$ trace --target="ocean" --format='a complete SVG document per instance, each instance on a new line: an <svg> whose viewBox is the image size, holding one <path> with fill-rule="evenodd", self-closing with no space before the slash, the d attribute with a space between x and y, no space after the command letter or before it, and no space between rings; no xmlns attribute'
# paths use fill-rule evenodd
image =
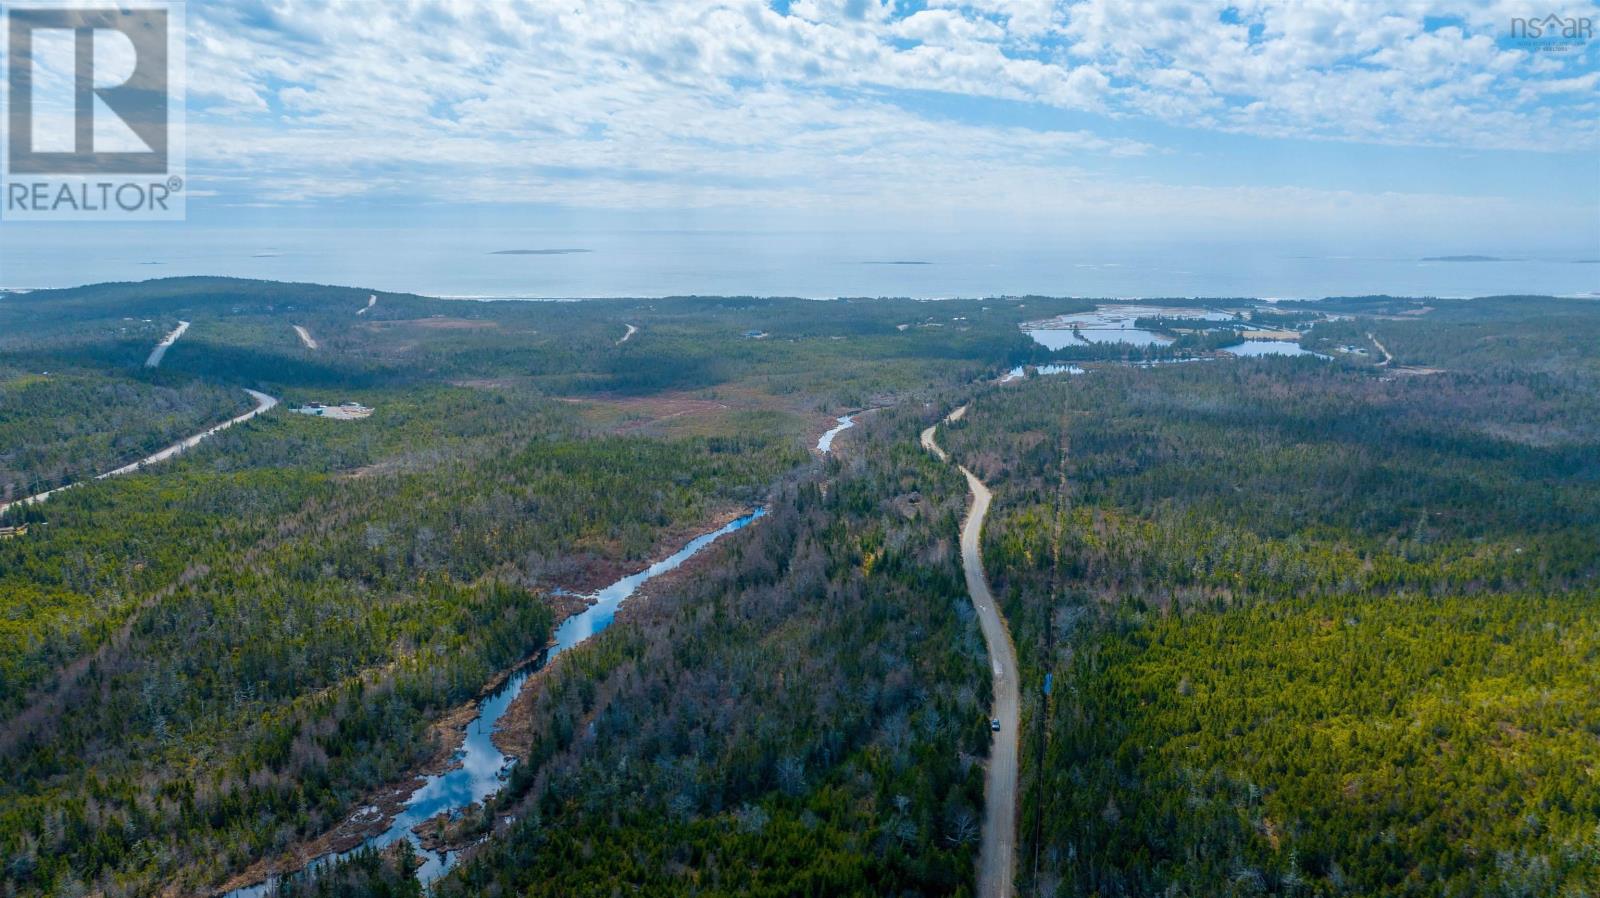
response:
<svg viewBox="0 0 1600 898"><path fill-rule="evenodd" d="M1210 243L1139 245L1110 242L1097 246L1033 235L913 235L894 233L575 230L484 228L207 228L155 225L146 227L8 227L0 231L0 288L33 289L184 275L217 275L336 284L447 297L491 299L699 295L960 297L1035 294L1105 297L1174 296L1300 298L1378 293L1454 297L1513 293L1600 296L1600 252L1506 254L1497 261L1424 261L1422 252L1341 252L1329 247Z"/></svg>

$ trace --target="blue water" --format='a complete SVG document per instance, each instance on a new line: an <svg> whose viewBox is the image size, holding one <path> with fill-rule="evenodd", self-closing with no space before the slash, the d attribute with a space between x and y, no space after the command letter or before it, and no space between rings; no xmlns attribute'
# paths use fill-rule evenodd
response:
<svg viewBox="0 0 1600 898"><path fill-rule="evenodd" d="M1315 297L1375 293L1448 296L1530 293L1573 295L1600 293L1600 265L1577 262L1600 254L1593 248L1530 253L1475 246L1472 250L1519 257L1517 261L1472 263L1422 262L1420 257L1453 252L1424 242L1411 249L1353 253L1345 246L1194 243L1136 245L1108 240L1097 246L1045 234L555 229L460 227L451 228L211 227L175 224L134 228L112 225L76 228L0 226L0 288L58 287L105 281L206 274L339 284L441 296L509 298L550 298L683 295L906 296L923 298L1030 294L1093 296ZM552 255L492 255L495 251L571 247L590 252ZM887 259L928 262L915 265L872 264Z"/></svg>
<svg viewBox="0 0 1600 898"><path fill-rule="evenodd" d="M1171 342L1169 337L1131 326L1138 317L1165 314L1171 316L1223 321L1233 317L1229 312L1212 309L1160 309L1132 306L1103 306L1091 311L1060 316L1046 321L1028 323L1023 328L1034 341L1050 349L1055 350L1083 343L1127 343L1138 346L1161 345ZM1224 349L1227 353L1241 357L1314 355L1320 358L1329 358L1302 348L1296 343L1283 341L1247 340ZM1006 382L1023 376L1019 367L1001 380ZM1040 368L1040 373L1057 373Z"/></svg>
<svg viewBox="0 0 1600 898"><path fill-rule="evenodd" d="M480 703L478 715L467 725L465 742L454 758L459 764L443 773L426 777L423 785L414 791L388 830L367 840L362 847L385 848L403 838L412 842L423 862L416 875L425 886L445 873L454 865L455 856L423 850L413 828L441 814L458 811L493 795L503 787L514 760L502 754L490 739L500 719L532 674L562 652L574 647L609 627L621 605L647 581L675 569L716 540L742 528L766 514L761 507L687 543L681 550L637 573L624 577L596 593L589 608L567 619L555 631L553 643L538 664L518 671L495 693ZM258 898L271 894L277 880L273 879L227 893L225 898ZM349 853L319 857L309 865L313 869L345 857Z"/></svg>
<svg viewBox="0 0 1600 898"><path fill-rule="evenodd" d="M1063 373L1072 375L1085 373L1085 369L1069 364L1047 364L1034 366L1018 366L1013 368L997 382L1004 384L1022 379L1027 376L1027 369L1031 367L1037 376L1046 376Z"/></svg>
<svg viewBox="0 0 1600 898"><path fill-rule="evenodd" d="M1179 309L1142 306L1102 306L1092 311L1063 315L1046 321L1029 323L1026 329L1034 341L1054 351L1083 343L1124 343L1136 346L1162 345L1171 342L1171 338L1155 332L1138 328L1135 323L1139 317L1177 317L1224 321L1234 318L1231 312L1206 308Z"/></svg>
<svg viewBox="0 0 1600 898"><path fill-rule="evenodd" d="M1304 349L1295 343L1281 341L1247 340L1241 343L1226 347L1223 351L1236 356L1251 357L1274 355L1292 356L1311 355L1323 358L1330 357Z"/></svg>
<svg viewBox="0 0 1600 898"><path fill-rule="evenodd" d="M1043 328L1031 329L1027 332L1035 341L1052 350L1057 350L1084 343L1124 343L1136 346L1164 345L1172 339L1150 331L1129 326L1120 328Z"/></svg>

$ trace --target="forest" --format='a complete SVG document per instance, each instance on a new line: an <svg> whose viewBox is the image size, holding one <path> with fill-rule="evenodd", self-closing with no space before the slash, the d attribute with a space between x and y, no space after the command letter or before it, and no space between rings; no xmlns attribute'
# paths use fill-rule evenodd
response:
<svg viewBox="0 0 1600 898"><path fill-rule="evenodd" d="M334 456L347 465L367 460L362 448L320 444L309 428L334 422L275 418L196 451L157 477L130 477L56 497L31 513L49 515L41 537L0 543L13 635L6 670L8 780L0 819L17 882L51 895L115 881L136 892L164 882L200 886L246 859L282 849L342 816L363 792L397 779L437 750L427 725L442 712L475 696L494 674L541 649L552 623L552 608L540 595L553 586L584 587L621 565L643 563L669 535L702 526L719 509L757 502L765 484L803 455L752 430L735 439L660 440L584 434L566 409L443 392L433 408L489 405L482 412L535 433L500 432L432 443L426 453L377 455L392 466L353 477L292 459ZM67 662L86 655L95 660L80 672Z"/></svg>
<svg viewBox="0 0 1600 898"><path fill-rule="evenodd" d="M982 803L981 756L987 741L982 649L953 546L964 497L961 482L914 447L921 416L895 413L875 416L857 454L786 486L774 497L772 514L695 576L662 588L621 627L608 630L590 650L560 663L539 683L530 727L534 749L486 819L515 818L486 850L436 888L435 894L614 894L618 889L656 895L971 894L970 873Z"/></svg>
<svg viewBox="0 0 1600 898"><path fill-rule="evenodd" d="M79 446L128 439L129 391L101 393L70 385L119 380L155 396L229 397L183 422L138 416L177 432L225 417L246 386L283 398L280 409L215 436L171 462L55 496L7 515L31 526L25 537L0 541L4 650L0 655L0 750L9 774L0 790L0 837L5 893L26 895L202 893L241 869L317 837L369 796L433 762L443 743L435 724L511 667L539 652L568 601L557 590L587 590L650 560L727 513L791 494L813 496L789 538L827 541L835 554L885 534L836 531L832 501L792 480L813 458L805 451L829 415L880 398L937 390L1031 353L1016 310L969 327L918 302L839 303L823 315L808 301L716 299L582 304L462 304L385 294L358 320L366 291L202 279L27 294L1 303L5 365L48 388L50 400L15 404L36 417L49 405L55 430L29 430L28 452L81 458L73 483L112 461ZM970 859L971 754L933 799L914 793L918 850L874 875L955 882ZM846 745L863 764L881 703L840 718L847 732L793 746L799 759L833 782ZM758 592L779 596L784 582L830 583L839 603L863 590L836 561L828 572L785 573ZM283 410L301 402L358 400L376 411L360 422L327 421ZM791 821L805 814L798 795L772 790L768 769L737 791L754 807L784 797ZM980 696L968 688L966 721L938 731L944 745L981 731ZM156 370L142 368L148 349L180 319L193 322ZM961 840L944 842L944 801L960 795ZM868 838L858 813L835 835L842 846ZM905 601L905 583L882 583L884 612ZM848 678L852 689L885 672L886 658ZM304 347L289 322L318 334L319 350ZM801 606L785 605L762 619L796 618ZM920 675L947 688L953 667ZM928 627L957 626L953 606ZM757 342L742 336L757 322L769 336ZM732 596L750 587L734 580L717 587ZM938 317L953 326L897 327ZM619 345L624 319L641 331ZM903 756L895 784L909 791Z"/></svg>
<svg viewBox="0 0 1600 898"><path fill-rule="evenodd" d="M243 391L223 389L198 380L170 383L91 372L29 374L0 368L0 492L0 502L40 493L133 461L251 407L251 402Z"/></svg>
<svg viewBox="0 0 1600 898"><path fill-rule="evenodd" d="M1600 879L1600 783L1592 766L1600 690L1594 662L1600 649L1600 516L1600 423L1593 349L1552 372L1546 352L1564 353L1564 335L1541 341L1541 352L1512 354L1481 336L1505 310L1486 300L1483 309L1455 309L1438 326L1394 320L1318 323L1341 341L1374 331L1398 357L1441 373L1414 377L1302 358L1095 371L982 393L945 438L952 452L998 488L984 552L1026 668L1019 879L1033 895L1583 895ZM1532 341L1537 326L1518 319L1505 330ZM1600 320L1593 310L1571 325L1592 330Z"/></svg>
<svg viewBox="0 0 1600 898"><path fill-rule="evenodd" d="M1582 895L1600 881L1600 785L1591 769L1600 721L1600 306L1555 298L1333 298L1252 308L1251 324L1302 330L1302 345L1331 357L1227 358L1236 321L1151 348L1082 343L1051 353L1019 326L1103 302L1034 296L942 301L725 297L478 303L314 285L190 278L0 296L0 480L16 496L41 485L86 484L4 515L29 529L0 543L0 895L210 895L245 870L307 851L355 811L451 761L452 721L510 671L536 658L583 593L657 559L739 511L768 512L632 599L613 626L537 673L499 735L519 758L498 794L426 834L465 853L432 895L971 895L983 797L990 676L956 549L968 492L958 473L917 448L917 433L962 403L971 411L940 428L940 443L996 491L982 552L1024 667L1019 895ZM281 880L280 896L420 896L408 843ZM249 408L245 387L282 399L280 407L135 474L96 481L92 475ZM295 405L350 401L374 410L350 422L293 413ZM1083 372L1000 379L1009 369L1071 358ZM836 415L866 410L824 456L814 444ZM144 359L180 319L192 325L154 369ZM1193 309L1195 299L1140 301Z"/></svg>
<svg viewBox="0 0 1600 898"><path fill-rule="evenodd" d="M169 351L159 371L202 376L208 381L277 392L292 388L348 390L456 381L502 380L552 395L654 394L664 391L710 390L733 384L790 399L857 407L932 383L953 384L1049 355L1016 328L1023 320L1091 308L1091 301L1042 297L927 302L889 298L816 300L740 297L690 297L572 302L470 302L378 293L360 289L215 278L179 278L7 295L0 303L0 350L7 365L23 372L125 369L142 364L153 343L181 318L194 325ZM297 323L316 336L320 350L305 349L291 327ZM620 343L626 323L640 327L638 337ZM370 295L378 301L359 317Z"/></svg>

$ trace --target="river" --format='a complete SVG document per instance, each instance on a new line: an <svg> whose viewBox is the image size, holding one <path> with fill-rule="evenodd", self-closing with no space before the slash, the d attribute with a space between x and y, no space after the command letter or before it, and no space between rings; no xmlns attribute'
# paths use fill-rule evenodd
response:
<svg viewBox="0 0 1600 898"><path fill-rule="evenodd" d="M516 760L501 753L491 739L499 721L531 676L559 654L581 644L610 625L621 605L649 580L673 570L723 536L738 531L766 514L765 508L758 508L708 533L700 535L673 554L636 573L626 576L595 593L593 604L556 627L552 644L536 663L517 671L503 686L479 704L478 713L467 725L465 740L455 757L457 765L441 774L428 776L409 798L388 829L364 842L362 847L384 848L402 839L410 840L423 862L416 875L425 886L449 870L456 861L455 853L424 850L413 828L442 813L456 812L499 792ZM225 898L262 898L271 894L277 882L275 877L225 893ZM358 849L313 860L307 868L314 869L344 857Z"/></svg>
<svg viewBox="0 0 1600 898"><path fill-rule="evenodd" d="M837 425L827 431L820 437L816 446L817 451L824 454L829 453L834 440L840 433L855 425L854 415L847 415L836 418Z"/></svg>

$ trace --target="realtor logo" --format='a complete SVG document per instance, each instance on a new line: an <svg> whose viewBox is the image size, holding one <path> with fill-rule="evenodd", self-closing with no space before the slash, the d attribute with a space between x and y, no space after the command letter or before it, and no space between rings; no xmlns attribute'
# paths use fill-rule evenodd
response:
<svg viewBox="0 0 1600 898"><path fill-rule="evenodd" d="M183 218L182 73L182 4L166 2L113 3L92 6L17 2L5 4L5 101L3 158L0 162L0 220L142 220Z"/></svg>

